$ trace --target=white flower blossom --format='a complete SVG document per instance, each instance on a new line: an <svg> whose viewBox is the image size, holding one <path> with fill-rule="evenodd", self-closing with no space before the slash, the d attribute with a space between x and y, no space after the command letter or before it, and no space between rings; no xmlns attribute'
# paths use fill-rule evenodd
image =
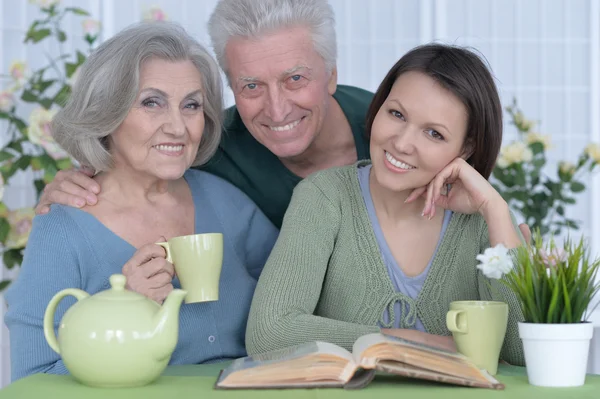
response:
<svg viewBox="0 0 600 399"><path fill-rule="evenodd" d="M476 259L481 262L477 267L488 278L500 279L504 274L508 273L512 270L513 266L512 258L509 254L508 249L503 244L499 244L494 247L487 248L483 254L477 255Z"/></svg>
<svg viewBox="0 0 600 399"><path fill-rule="evenodd" d="M84 33L84 35L88 35L93 37L97 36L100 31L101 25L100 21L93 19L86 19L82 21L82 26Z"/></svg>
<svg viewBox="0 0 600 399"><path fill-rule="evenodd" d="M12 108L14 105L14 96L12 92L8 91L4 91L0 92L0 111L5 112L9 112Z"/></svg>
<svg viewBox="0 0 600 399"><path fill-rule="evenodd" d="M544 150L546 150L550 149L552 145L551 142L551 136L549 135L543 135L539 133L535 132L532 132L527 134L526 138L528 144L539 143L543 145Z"/></svg>
<svg viewBox="0 0 600 399"><path fill-rule="evenodd" d="M15 84L15 89L21 88L26 82L30 74L27 64L23 61L19 60L14 60L9 67L9 72Z"/></svg>
<svg viewBox="0 0 600 399"><path fill-rule="evenodd" d="M142 18L147 21L166 21L168 18L167 14L159 7L157 6L152 6L144 12Z"/></svg>
<svg viewBox="0 0 600 399"><path fill-rule="evenodd" d="M55 110L47 110L41 107L33 110L30 115L29 119L28 138L31 143L42 146L54 160L68 158L68 154L56 143L51 135L50 127L51 121L57 111Z"/></svg>
<svg viewBox="0 0 600 399"><path fill-rule="evenodd" d="M501 149L499 157L497 161L497 165L502 168L504 168L512 164L526 162L530 162L533 158L533 153L529 147L524 143L520 141L516 141L506 146Z"/></svg>
<svg viewBox="0 0 600 399"><path fill-rule="evenodd" d="M589 157L597 163L600 163L600 146L596 143L591 143L586 146L586 147L584 151Z"/></svg>
<svg viewBox="0 0 600 399"><path fill-rule="evenodd" d="M570 176L574 174L576 170L576 166L572 163L567 161L561 161L559 164L559 171L565 175Z"/></svg>

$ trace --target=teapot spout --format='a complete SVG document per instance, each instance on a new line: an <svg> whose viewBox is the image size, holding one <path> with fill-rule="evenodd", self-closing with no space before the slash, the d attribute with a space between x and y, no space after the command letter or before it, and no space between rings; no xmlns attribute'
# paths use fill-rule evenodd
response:
<svg viewBox="0 0 600 399"><path fill-rule="evenodd" d="M154 317L154 341L153 350L157 359L163 359L170 356L174 350L176 346L178 338L179 320L179 313L180 307L187 293L186 291L179 289L174 289L167 297L161 308Z"/></svg>

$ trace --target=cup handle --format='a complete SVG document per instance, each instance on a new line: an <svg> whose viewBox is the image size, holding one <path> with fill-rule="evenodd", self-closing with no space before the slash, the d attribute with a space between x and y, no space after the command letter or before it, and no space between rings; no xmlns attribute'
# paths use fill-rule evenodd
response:
<svg viewBox="0 0 600 399"><path fill-rule="evenodd" d="M463 310L450 310L447 314L446 319L446 323L447 327L451 332L460 333L466 334L468 331L468 326L463 327L465 328L460 328L458 325L457 320L458 316L465 313L465 311Z"/></svg>
<svg viewBox="0 0 600 399"><path fill-rule="evenodd" d="M169 263L173 263L171 253L168 242L157 242L158 243L154 243L164 248L166 252L166 259Z"/></svg>
<svg viewBox="0 0 600 399"><path fill-rule="evenodd" d="M83 290L72 288L68 289L65 289L57 293L50 301L45 311L43 323L44 335L49 345L56 353L60 354L60 351L54 329L54 321L55 311L58 304L64 297L70 295L75 297L79 301L88 297L90 295Z"/></svg>

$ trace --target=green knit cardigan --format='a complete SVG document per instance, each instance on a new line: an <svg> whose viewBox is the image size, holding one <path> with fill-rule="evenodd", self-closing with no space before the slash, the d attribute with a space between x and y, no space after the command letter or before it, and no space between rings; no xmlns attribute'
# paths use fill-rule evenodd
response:
<svg viewBox="0 0 600 399"><path fill-rule="evenodd" d="M384 310L389 308L392 324L398 316L393 312L396 300L414 310L401 315L400 326L411 328L417 315L428 333L450 336L445 321L450 302L461 300L497 300L507 302L509 307L508 327L500 358L514 365L524 365L522 343L518 336L518 321L524 320L516 296L497 280L488 280L477 268L476 256L490 246L487 225L479 214L453 214L420 293L415 300L395 291L382 258L360 189L356 167L368 162L364 161L354 165L325 170L309 176L296 186L278 240L260 277L251 306L246 335L246 344L249 355L316 340L331 342L350 350L355 340L362 335L380 331L380 326L387 326L383 321Z"/></svg>

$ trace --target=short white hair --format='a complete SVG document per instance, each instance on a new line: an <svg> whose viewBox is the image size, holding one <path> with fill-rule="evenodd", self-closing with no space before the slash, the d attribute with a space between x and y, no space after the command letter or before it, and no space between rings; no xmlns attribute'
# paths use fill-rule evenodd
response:
<svg viewBox="0 0 600 399"><path fill-rule="evenodd" d="M219 64L229 80L229 72L224 50L229 40L234 37L256 38L268 33L283 29L299 26L308 27L311 33L315 51L322 57L329 73L336 66L337 52L335 25L335 18L333 10L326 0L219 0L208 22L208 30L216 57Z"/></svg>
<svg viewBox="0 0 600 399"><path fill-rule="evenodd" d="M222 114L223 104L222 83L217 64L209 52L177 24L170 22L142 22L127 28L100 45L82 65L68 101L64 108L59 111L52 121L52 135L59 145L81 164L92 168L97 172L108 170L112 165L112 158L108 146L108 137L120 126L127 116L138 94L139 86L140 68L145 61L154 58L175 62L180 61L191 61L200 73L203 85L205 126L198 152L193 165L200 165L207 162L217 150L221 138Z"/></svg>

